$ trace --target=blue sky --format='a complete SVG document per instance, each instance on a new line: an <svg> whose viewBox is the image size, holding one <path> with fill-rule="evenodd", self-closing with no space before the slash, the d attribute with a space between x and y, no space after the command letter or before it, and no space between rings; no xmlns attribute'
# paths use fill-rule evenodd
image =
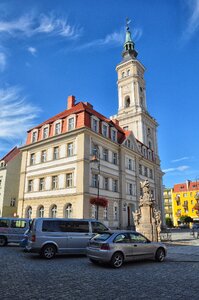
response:
<svg viewBox="0 0 199 300"><path fill-rule="evenodd" d="M115 67L121 60L122 47L124 40L126 16L131 19L131 30L138 54L138 58L146 68L145 76L147 93L147 103L149 112L159 123L158 133L161 167L165 173L164 183L167 187L171 187L176 183L183 182L187 179L194 180L199 178L198 126L199 94L199 0L73 0L33 0L13 0L1 1L0 7L0 158L15 145L21 146L25 141L27 130L41 122L65 109L68 95L75 95L78 101L86 101L91 102L96 110L109 117L117 112L118 105Z"/></svg>

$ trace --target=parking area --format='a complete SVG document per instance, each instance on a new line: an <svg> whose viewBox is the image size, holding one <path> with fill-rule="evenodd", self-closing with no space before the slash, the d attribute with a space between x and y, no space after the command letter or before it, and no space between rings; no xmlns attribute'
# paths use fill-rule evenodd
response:
<svg viewBox="0 0 199 300"><path fill-rule="evenodd" d="M17 246L0 247L0 275L1 280L0 299L4 300L11 299L75 299L170 299L198 299L197 280L199 269L199 246L184 246L174 245L168 247L168 256L165 262L161 263L150 261L142 261L125 264L121 269L113 269L107 266L98 266L94 265L84 256L59 256L52 260L48 260L42 259L38 256L25 253Z"/></svg>

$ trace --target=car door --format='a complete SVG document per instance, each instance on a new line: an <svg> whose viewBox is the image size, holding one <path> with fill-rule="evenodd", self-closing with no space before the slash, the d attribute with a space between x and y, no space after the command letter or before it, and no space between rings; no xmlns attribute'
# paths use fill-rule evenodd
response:
<svg viewBox="0 0 199 300"><path fill-rule="evenodd" d="M153 247L150 241L145 237L141 234L136 232L132 232L130 233L129 233L131 245L131 259L142 259L149 258L153 257L154 253Z"/></svg>
<svg viewBox="0 0 199 300"><path fill-rule="evenodd" d="M27 221L22 219L13 219L12 221L11 219L10 229L9 240L13 242L20 242L20 240L22 240L24 233L27 227Z"/></svg>
<svg viewBox="0 0 199 300"><path fill-rule="evenodd" d="M70 224L70 228L68 228L68 239L67 252L72 253L86 253L86 248L91 235L89 232L89 222L87 221L71 221Z"/></svg>

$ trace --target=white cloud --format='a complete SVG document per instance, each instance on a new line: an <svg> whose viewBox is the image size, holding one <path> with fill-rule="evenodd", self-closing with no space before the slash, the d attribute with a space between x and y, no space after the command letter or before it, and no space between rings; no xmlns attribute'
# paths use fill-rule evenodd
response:
<svg viewBox="0 0 199 300"><path fill-rule="evenodd" d="M176 162L179 162L185 160L189 160L191 158L189 157L183 157L181 158L170 161L174 163Z"/></svg>
<svg viewBox="0 0 199 300"><path fill-rule="evenodd" d="M92 47L107 46L119 46L123 44L124 42L124 32L123 28L118 31L118 32L116 31L112 33L105 36L104 38L95 40L82 45L83 46L77 47L80 49L87 49ZM139 40L142 35L142 29L138 28L137 29L135 28L132 33L132 39L135 41Z"/></svg>
<svg viewBox="0 0 199 300"><path fill-rule="evenodd" d="M191 38L196 32L199 28L199 0L192 0L185 2L188 4L191 15L188 21L187 27L183 34L183 40L187 40Z"/></svg>
<svg viewBox="0 0 199 300"><path fill-rule="evenodd" d="M1 148L3 143L7 143L11 141L18 141L25 138L27 130L35 125L35 120L37 117L40 110L39 108L29 103L25 97L21 95L21 90L17 87L8 87L10 88L0 89L0 108L1 106L0 115L1 123L0 130Z"/></svg>
<svg viewBox="0 0 199 300"><path fill-rule="evenodd" d="M1 52L0 53L0 70L1 72L5 70L6 65L7 61L6 63L6 57L5 53Z"/></svg>
<svg viewBox="0 0 199 300"><path fill-rule="evenodd" d="M172 168L164 169L163 172L166 173L177 171L182 172L190 168L189 166L183 165L184 166L175 167L177 168Z"/></svg>
<svg viewBox="0 0 199 300"><path fill-rule="evenodd" d="M58 35L64 37L73 38L77 38L81 33L81 29L68 23L67 19L62 18L58 18L53 14L47 15L43 14L37 17L31 14L27 14L15 20L11 21L0 21L0 33L8 34L14 37L21 35L30 36L41 34L45 34Z"/></svg>
<svg viewBox="0 0 199 300"><path fill-rule="evenodd" d="M27 49L30 53L31 54L34 56L36 56L37 50L35 47L28 47L28 49Z"/></svg>

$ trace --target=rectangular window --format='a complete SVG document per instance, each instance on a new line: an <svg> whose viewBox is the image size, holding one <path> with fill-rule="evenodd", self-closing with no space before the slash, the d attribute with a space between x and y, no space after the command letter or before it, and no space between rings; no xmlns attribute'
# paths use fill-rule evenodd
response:
<svg viewBox="0 0 199 300"><path fill-rule="evenodd" d="M147 178L148 174L147 167L144 167L144 176L146 176Z"/></svg>
<svg viewBox="0 0 199 300"><path fill-rule="evenodd" d="M33 180L28 180L28 192L34 191L33 190Z"/></svg>
<svg viewBox="0 0 199 300"><path fill-rule="evenodd" d="M108 207L104 207L104 220L108 220Z"/></svg>
<svg viewBox="0 0 199 300"><path fill-rule="evenodd" d="M34 165L35 163L35 153L31 153L30 158L30 165Z"/></svg>
<svg viewBox="0 0 199 300"><path fill-rule="evenodd" d="M153 170L151 169L149 169L149 176L152 180L153 178Z"/></svg>
<svg viewBox="0 0 199 300"><path fill-rule="evenodd" d="M111 137L112 141L116 142L117 134L118 133L114 130L111 130Z"/></svg>
<svg viewBox="0 0 199 300"><path fill-rule="evenodd" d="M44 150L41 152L41 162L46 162L47 152L48 151Z"/></svg>
<svg viewBox="0 0 199 300"><path fill-rule="evenodd" d="M128 169L131 170L132 170L132 159L128 159Z"/></svg>
<svg viewBox="0 0 199 300"><path fill-rule="evenodd" d="M133 186L130 182L130 184L128 184L128 193L129 195L133 195Z"/></svg>
<svg viewBox="0 0 199 300"><path fill-rule="evenodd" d="M104 189L107 190L108 190L109 186L108 188L108 178L106 176L104 179Z"/></svg>
<svg viewBox="0 0 199 300"><path fill-rule="evenodd" d="M55 160L59 159L59 147L54 147L53 150L53 159Z"/></svg>
<svg viewBox="0 0 199 300"><path fill-rule="evenodd" d="M47 138L48 136L48 127L45 127L43 130L43 139Z"/></svg>
<svg viewBox="0 0 199 300"><path fill-rule="evenodd" d="M108 149L103 149L103 160L108 161Z"/></svg>
<svg viewBox="0 0 199 300"><path fill-rule="evenodd" d="M58 176L56 175L54 176L52 176L52 189L58 189Z"/></svg>
<svg viewBox="0 0 199 300"><path fill-rule="evenodd" d="M73 156L73 143L68 143L67 146L67 155L68 157Z"/></svg>
<svg viewBox="0 0 199 300"><path fill-rule="evenodd" d="M66 187L69 188L73 186L73 173L70 173L66 174Z"/></svg>
<svg viewBox="0 0 199 300"><path fill-rule="evenodd" d="M15 207L16 202L16 198L11 198L10 205L11 207Z"/></svg>
<svg viewBox="0 0 199 300"><path fill-rule="evenodd" d="M39 191L43 191L44 189L44 182L45 184L44 178L40 178L39 181Z"/></svg>
<svg viewBox="0 0 199 300"><path fill-rule="evenodd" d="M2 186L2 180L0 178L0 189Z"/></svg>
<svg viewBox="0 0 199 300"><path fill-rule="evenodd" d="M62 133L61 132L61 123L56 123L55 126L55 135Z"/></svg>
<svg viewBox="0 0 199 300"><path fill-rule="evenodd" d="M37 140L37 132L33 132L32 135L32 142L36 142Z"/></svg>
<svg viewBox="0 0 199 300"><path fill-rule="evenodd" d="M113 192L118 192L118 180L113 180Z"/></svg>
<svg viewBox="0 0 199 300"><path fill-rule="evenodd" d="M93 174L92 177L92 187L93 187L97 188L98 186L98 174Z"/></svg>
<svg viewBox="0 0 199 300"><path fill-rule="evenodd" d="M73 118L69 118L68 123L68 130L70 130L74 129L74 116Z"/></svg>
<svg viewBox="0 0 199 300"><path fill-rule="evenodd" d="M139 174L142 175L142 166L143 165L139 164Z"/></svg>
<svg viewBox="0 0 199 300"><path fill-rule="evenodd" d="M107 125L103 124L102 127L102 132L103 136L107 137L108 135L108 129Z"/></svg>
<svg viewBox="0 0 199 300"><path fill-rule="evenodd" d="M92 127L93 131L98 132L98 121L96 119L92 119Z"/></svg>
<svg viewBox="0 0 199 300"><path fill-rule="evenodd" d="M118 207L116 206L114 206L114 221L117 221L118 219Z"/></svg>
<svg viewBox="0 0 199 300"><path fill-rule="evenodd" d="M117 153L113 153L113 164L117 165Z"/></svg>

